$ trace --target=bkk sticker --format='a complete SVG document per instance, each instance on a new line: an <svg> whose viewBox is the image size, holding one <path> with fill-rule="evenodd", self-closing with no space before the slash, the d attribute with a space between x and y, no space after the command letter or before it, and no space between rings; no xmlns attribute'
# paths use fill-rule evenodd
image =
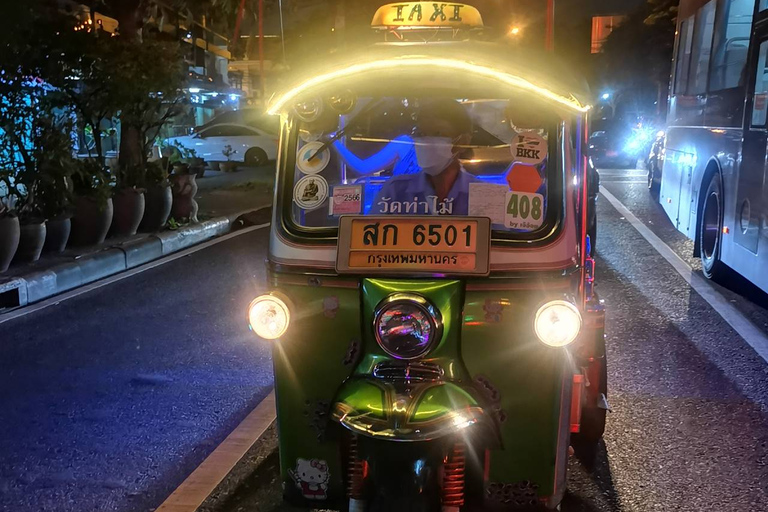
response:
<svg viewBox="0 0 768 512"><path fill-rule="evenodd" d="M519 230L532 231L540 227L543 223L543 195L534 193L529 193L510 191L506 195L507 205L505 215L505 227Z"/></svg>
<svg viewBox="0 0 768 512"><path fill-rule="evenodd" d="M326 461L318 459L307 459L297 458L295 471L290 469L287 471L304 498L312 500L323 500L327 499L327 495L329 476L328 466Z"/></svg>
<svg viewBox="0 0 768 512"><path fill-rule="evenodd" d="M328 198L328 184L326 180L319 176L305 176L296 183L293 192L293 201L301 208L307 210L312 210L318 208Z"/></svg>
<svg viewBox="0 0 768 512"><path fill-rule="evenodd" d="M308 175L318 174L327 166L330 161L330 152L327 147L323 148L323 142L315 141L306 144L297 150L296 164L301 172Z"/></svg>
<svg viewBox="0 0 768 512"><path fill-rule="evenodd" d="M545 139L537 133L532 131L520 132L514 136L510 145L513 158L519 162L534 165L539 164L544 161L547 155L547 143Z"/></svg>
<svg viewBox="0 0 768 512"><path fill-rule="evenodd" d="M329 205L329 215L356 214L361 213L362 207L362 185L342 185L333 187L332 199Z"/></svg>

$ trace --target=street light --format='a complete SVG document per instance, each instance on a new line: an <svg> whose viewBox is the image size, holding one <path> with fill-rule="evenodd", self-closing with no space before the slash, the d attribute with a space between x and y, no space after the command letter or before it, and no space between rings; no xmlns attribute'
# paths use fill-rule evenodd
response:
<svg viewBox="0 0 768 512"><path fill-rule="evenodd" d="M601 98L604 100L608 100L610 97L610 93L606 92L601 95Z"/></svg>
<svg viewBox="0 0 768 512"><path fill-rule="evenodd" d="M510 29L509 33L510 35L517 36L520 32L520 28L516 26L514 26Z"/></svg>

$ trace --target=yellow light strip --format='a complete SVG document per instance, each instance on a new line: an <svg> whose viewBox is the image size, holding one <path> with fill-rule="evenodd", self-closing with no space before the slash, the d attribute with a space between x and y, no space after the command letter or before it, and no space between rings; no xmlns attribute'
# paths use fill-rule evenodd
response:
<svg viewBox="0 0 768 512"><path fill-rule="evenodd" d="M571 110L582 113L592 108L588 105L583 105L575 99L562 96L543 87L538 86L523 78L483 66L463 61L441 58L406 57L404 58L388 59L356 64L313 77L296 86L276 98L268 109L269 115L277 115L287 105L303 93L327 82L346 77L371 71L379 70L414 67L420 68L433 67L470 73L493 79L510 86L529 91L561 105Z"/></svg>

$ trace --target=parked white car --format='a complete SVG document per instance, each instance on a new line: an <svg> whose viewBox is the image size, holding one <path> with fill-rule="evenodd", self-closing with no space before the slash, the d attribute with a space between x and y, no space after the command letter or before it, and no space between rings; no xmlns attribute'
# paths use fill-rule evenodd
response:
<svg viewBox="0 0 768 512"><path fill-rule="evenodd" d="M192 135L168 138L165 142L170 146L180 145L188 149L193 149L198 157L208 162L221 162L229 160L236 162L241 162L249 166L265 165L268 161L276 159L278 140L276 136L251 126L235 124L216 124L208 127ZM233 152L228 158L225 154L229 145Z"/></svg>

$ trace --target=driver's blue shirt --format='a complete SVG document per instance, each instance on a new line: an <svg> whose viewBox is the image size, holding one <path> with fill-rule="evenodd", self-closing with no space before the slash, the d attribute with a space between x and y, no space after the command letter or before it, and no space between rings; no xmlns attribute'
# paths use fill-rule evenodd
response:
<svg viewBox="0 0 768 512"><path fill-rule="evenodd" d="M468 215L469 189L469 184L479 182L477 178L462 168L449 192L444 200L440 201L431 182L425 173L421 172L413 174L392 177L381 189L377 195L371 207L371 214L401 214L424 215Z"/></svg>

